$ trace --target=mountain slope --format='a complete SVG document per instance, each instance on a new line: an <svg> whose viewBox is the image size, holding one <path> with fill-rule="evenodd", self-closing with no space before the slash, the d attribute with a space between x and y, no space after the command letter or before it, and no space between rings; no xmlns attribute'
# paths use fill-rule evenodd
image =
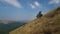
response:
<svg viewBox="0 0 60 34"><path fill-rule="evenodd" d="M49 34L47 33L52 34L50 33L55 34L60 34L60 7L57 8L49 12L40 18L38 18L32 21L25 25L21 27L16 29L16 30L11 31L9 34Z"/></svg>

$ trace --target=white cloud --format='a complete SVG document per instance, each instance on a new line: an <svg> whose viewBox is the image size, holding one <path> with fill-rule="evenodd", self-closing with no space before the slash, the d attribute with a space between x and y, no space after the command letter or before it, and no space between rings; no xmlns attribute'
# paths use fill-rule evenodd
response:
<svg viewBox="0 0 60 34"><path fill-rule="evenodd" d="M56 4L60 3L60 0L52 0L48 3L51 4Z"/></svg>
<svg viewBox="0 0 60 34"><path fill-rule="evenodd" d="M16 0L0 0L6 2L18 8L21 8L21 4Z"/></svg>
<svg viewBox="0 0 60 34"><path fill-rule="evenodd" d="M39 6L40 6L40 2L39 4L36 0L34 3L35 4L30 4L31 8L33 9Z"/></svg>
<svg viewBox="0 0 60 34"><path fill-rule="evenodd" d="M36 6L32 4L30 4L30 5L32 9L36 8Z"/></svg>
<svg viewBox="0 0 60 34"><path fill-rule="evenodd" d="M39 4L36 0L34 4L37 6L41 5Z"/></svg>

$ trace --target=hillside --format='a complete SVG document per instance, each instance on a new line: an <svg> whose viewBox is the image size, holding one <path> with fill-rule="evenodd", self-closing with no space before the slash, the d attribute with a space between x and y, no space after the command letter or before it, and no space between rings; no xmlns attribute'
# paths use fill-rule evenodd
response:
<svg viewBox="0 0 60 34"><path fill-rule="evenodd" d="M40 18L38 18L30 22L25 25L23 25L23 26L16 29L8 33L11 34L49 34L47 33L52 34L60 34L60 7L59 7L55 9L54 9L51 11L47 13L43 16Z"/></svg>

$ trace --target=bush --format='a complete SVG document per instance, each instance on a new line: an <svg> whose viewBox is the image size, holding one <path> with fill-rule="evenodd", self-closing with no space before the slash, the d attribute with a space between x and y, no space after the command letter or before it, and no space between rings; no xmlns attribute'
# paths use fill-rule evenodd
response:
<svg viewBox="0 0 60 34"><path fill-rule="evenodd" d="M38 18L42 17L42 15L41 10L37 15L36 17Z"/></svg>

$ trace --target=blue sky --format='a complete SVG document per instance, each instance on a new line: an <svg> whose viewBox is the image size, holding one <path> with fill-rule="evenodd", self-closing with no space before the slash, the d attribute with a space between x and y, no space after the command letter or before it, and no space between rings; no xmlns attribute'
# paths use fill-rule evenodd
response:
<svg viewBox="0 0 60 34"><path fill-rule="evenodd" d="M60 6L60 0L0 0L0 20L31 20L35 18L36 18L37 13L40 11L42 11L43 14L47 12L52 9L57 7Z"/></svg>

